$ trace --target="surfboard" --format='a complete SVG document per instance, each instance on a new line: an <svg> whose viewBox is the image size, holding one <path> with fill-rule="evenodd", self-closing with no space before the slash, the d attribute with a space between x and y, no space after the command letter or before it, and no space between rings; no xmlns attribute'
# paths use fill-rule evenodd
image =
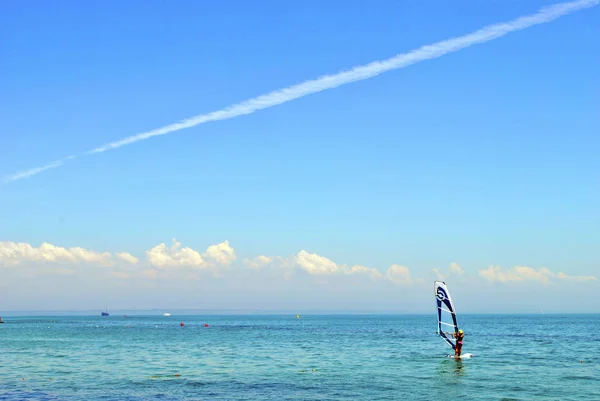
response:
<svg viewBox="0 0 600 401"><path fill-rule="evenodd" d="M456 355L452 355L448 354L447 356L448 358L457 359L468 359L474 356L473 354L469 353L464 353L466 354L461 354L461 356L459 357L454 356Z"/></svg>
<svg viewBox="0 0 600 401"><path fill-rule="evenodd" d="M446 284L444 281L434 281L434 293L436 301L437 313L437 333L454 351L456 348L456 340L453 335L459 331L458 322L455 307ZM460 359L465 358L470 358L473 354L465 354L467 353L461 355ZM447 357L455 358L454 354Z"/></svg>

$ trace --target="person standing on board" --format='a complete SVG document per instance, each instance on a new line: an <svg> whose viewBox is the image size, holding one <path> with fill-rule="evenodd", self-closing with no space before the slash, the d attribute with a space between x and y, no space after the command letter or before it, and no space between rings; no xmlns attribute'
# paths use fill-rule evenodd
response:
<svg viewBox="0 0 600 401"><path fill-rule="evenodd" d="M462 329L457 332L459 333L453 333L454 338L456 338L455 356L456 358L460 358L462 350L464 335L464 333Z"/></svg>

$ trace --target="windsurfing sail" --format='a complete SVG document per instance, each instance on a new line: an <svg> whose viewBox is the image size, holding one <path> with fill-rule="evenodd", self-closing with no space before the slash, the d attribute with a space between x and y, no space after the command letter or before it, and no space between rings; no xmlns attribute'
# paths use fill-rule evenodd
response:
<svg viewBox="0 0 600 401"><path fill-rule="evenodd" d="M453 336L454 333L458 333L458 328L457 319L454 306L445 282L441 281L434 281L434 292L437 306L438 326L437 332L454 350L456 347L456 341Z"/></svg>

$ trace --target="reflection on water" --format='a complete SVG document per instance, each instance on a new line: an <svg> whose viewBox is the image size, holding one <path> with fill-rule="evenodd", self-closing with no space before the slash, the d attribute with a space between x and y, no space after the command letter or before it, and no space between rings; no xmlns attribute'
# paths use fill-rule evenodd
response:
<svg viewBox="0 0 600 401"><path fill-rule="evenodd" d="M459 384L464 377L467 372L467 365L460 360L456 360L452 358L448 358L441 361L437 366L436 372L436 376L441 386L446 386Z"/></svg>
<svg viewBox="0 0 600 401"><path fill-rule="evenodd" d="M466 372L466 366L460 359L448 358L438 364L437 372L437 376L441 378L450 379L457 379L463 376Z"/></svg>
<svg viewBox="0 0 600 401"><path fill-rule="evenodd" d="M462 376L464 373L463 368L463 364L461 360L455 360L456 364L454 371L455 372L457 376Z"/></svg>
<svg viewBox="0 0 600 401"><path fill-rule="evenodd" d="M434 373L435 391L437 396L452 399L458 398L465 395L464 381L467 377L466 374L468 371L467 364L465 364L460 360L456 360L452 358L445 358L438 363Z"/></svg>

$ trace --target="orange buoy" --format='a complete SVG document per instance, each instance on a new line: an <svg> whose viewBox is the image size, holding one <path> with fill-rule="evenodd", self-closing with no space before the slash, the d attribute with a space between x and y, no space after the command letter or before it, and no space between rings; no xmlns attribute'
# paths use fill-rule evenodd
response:
<svg viewBox="0 0 600 401"><path fill-rule="evenodd" d="M204 324L205 327L209 327L209 324Z"/></svg>

